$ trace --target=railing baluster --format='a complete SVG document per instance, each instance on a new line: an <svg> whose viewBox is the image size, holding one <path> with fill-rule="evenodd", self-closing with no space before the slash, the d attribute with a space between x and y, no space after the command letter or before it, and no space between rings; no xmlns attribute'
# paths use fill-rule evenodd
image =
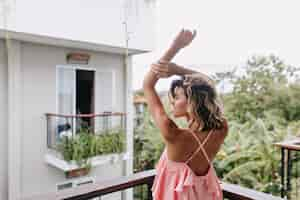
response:
<svg viewBox="0 0 300 200"><path fill-rule="evenodd" d="M151 182L147 183L147 198L148 200L152 200L153 199L152 194L151 187L152 189L153 181L149 181Z"/></svg>

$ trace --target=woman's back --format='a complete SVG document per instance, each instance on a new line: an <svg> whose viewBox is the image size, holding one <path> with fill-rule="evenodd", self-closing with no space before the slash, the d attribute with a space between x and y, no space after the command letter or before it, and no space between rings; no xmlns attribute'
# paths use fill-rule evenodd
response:
<svg viewBox="0 0 300 200"><path fill-rule="evenodd" d="M184 199L191 200L201 199L204 200L222 200L222 193L217 176L216 175L211 161L219 150L223 142L227 132L211 131L206 134L202 133L201 135L187 130L182 130L182 133L174 143L167 145L159 161L156 166L157 174L152 188L154 200L165 200L163 199L178 200Z"/></svg>
<svg viewBox="0 0 300 200"><path fill-rule="evenodd" d="M193 157L187 164L193 170L195 174L200 175L204 175L207 171L209 164L203 152L199 148L199 143L205 143L203 147L205 150L210 161L214 159L221 147L227 134L227 131L221 130L216 130L209 132L209 131L201 133L195 133L188 129L181 129L180 134L174 143L167 143L167 155L170 160L176 162L186 162L198 148L198 151Z"/></svg>

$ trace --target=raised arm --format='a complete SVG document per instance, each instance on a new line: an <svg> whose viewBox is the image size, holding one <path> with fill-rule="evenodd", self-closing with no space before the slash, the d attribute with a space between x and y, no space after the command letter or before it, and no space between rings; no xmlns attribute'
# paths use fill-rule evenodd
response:
<svg viewBox="0 0 300 200"><path fill-rule="evenodd" d="M165 141L170 143L175 139L178 133L178 129L175 123L170 119L165 111L163 106L157 93L155 89L155 86L159 78L166 78L175 74L162 73L158 77L156 72L152 70L154 66L160 63L167 63L171 61L180 50L191 43L194 38L196 34L186 30L182 30L177 36L173 42L167 50L156 64L152 64L150 69L146 74L143 83L143 89L150 113L154 120L155 124L159 129Z"/></svg>
<svg viewBox="0 0 300 200"><path fill-rule="evenodd" d="M190 69L189 69L171 62L172 59L180 50L189 45L196 36L196 31L190 32L192 31L186 30L182 30L176 37L171 46L159 60L158 63L155 63L151 65L151 70L155 73L158 78L166 78L173 75L177 75L182 76L195 73L201 73Z"/></svg>
<svg viewBox="0 0 300 200"><path fill-rule="evenodd" d="M189 45L196 36L196 31L190 32L192 31L182 29L176 37L173 42L171 46L160 59L159 61L164 62L170 62L179 50L180 50Z"/></svg>

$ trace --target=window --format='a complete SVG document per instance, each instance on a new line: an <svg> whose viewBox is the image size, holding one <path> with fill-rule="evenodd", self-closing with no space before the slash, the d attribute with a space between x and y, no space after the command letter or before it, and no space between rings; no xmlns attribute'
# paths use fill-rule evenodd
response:
<svg viewBox="0 0 300 200"><path fill-rule="evenodd" d="M95 74L94 70L86 69L79 68L70 66L57 66L57 113L60 114L67 115L88 114L95 113L94 104L95 94ZM58 117L57 121L56 136L58 139L63 135L70 136L76 133L79 129L84 128L90 128L92 132L94 125L93 118L86 118L64 117Z"/></svg>

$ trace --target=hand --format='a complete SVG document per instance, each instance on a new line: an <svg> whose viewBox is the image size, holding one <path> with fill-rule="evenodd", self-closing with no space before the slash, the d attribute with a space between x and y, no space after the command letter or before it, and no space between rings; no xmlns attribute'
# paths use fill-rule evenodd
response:
<svg viewBox="0 0 300 200"><path fill-rule="evenodd" d="M153 63L151 66L151 71L155 73L156 75L156 77L161 78L167 78L171 76L176 74L176 72L174 66L176 64L172 63L169 63L160 61L157 63Z"/></svg>
<svg viewBox="0 0 300 200"><path fill-rule="evenodd" d="M186 30L182 29L176 37L173 43L174 46L179 49L182 48L183 48L189 45L196 36L196 31L195 29L192 33L190 30Z"/></svg>

